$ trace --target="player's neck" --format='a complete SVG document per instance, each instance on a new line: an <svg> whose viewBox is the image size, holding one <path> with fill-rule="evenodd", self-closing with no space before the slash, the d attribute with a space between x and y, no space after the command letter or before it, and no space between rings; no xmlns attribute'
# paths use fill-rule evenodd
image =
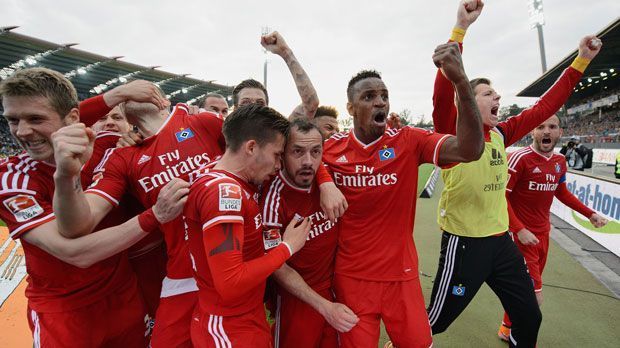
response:
<svg viewBox="0 0 620 348"><path fill-rule="evenodd" d="M223 170L230 173L243 180L247 183L251 183L250 178L251 178L248 174L248 168L243 164L247 162L239 155L228 152L225 152L214 167L214 169L219 170Z"/></svg>
<svg viewBox="0 0 620 348"><path fill-rule="evenodd" d="M375 141L381 137L383 133L376 134L376 132L368 131L359 127L354 126L353 130L354 134L357 139L358 140L364 144L367 145Z"/></svg>
<svg viewBox="0 0 620 348"><path fill-rule="evenodd" d="M547 152L545 152L538 148L537 147L534 142L531 146L532 149L537 153L543 156L549 158L553 156L554 150L552 149L551 151Z"/></svg>

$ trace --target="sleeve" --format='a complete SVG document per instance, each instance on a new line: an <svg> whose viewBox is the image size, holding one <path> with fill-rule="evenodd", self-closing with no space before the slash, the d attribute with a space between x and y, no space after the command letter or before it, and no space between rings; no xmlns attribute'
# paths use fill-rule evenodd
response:
<svg viewBox="0 0 620 348"><path fill-rule="evenodd" d="M87 99L79 103L80 121L89 127L96 123L99 119L107 114L111 109L105 102L102 94L100 95Z"/></svg>
<svg viewBox="0 0 620 348"><path fill-rule="evenodd" d="M513 153L508 155L508 178L507 182L506 191L510 193L514 188L519 181L523 168L523 163L520 159L520 155Z"/></svg>
<svg viewBox="0 0 620 348"><path fill-rule="evenodd" d="M108 149L104 155L100 163L94 168L93 172L92 183L85 192L91 194L96 194L107 200L111 204L115 207L119 205L120 200L125 193L128 187L127 176L130 171L126 162L123 157L119 154L117 149ZM148 191L148 186L145 190ZM137 184L143 184L139 182Z"/></svg>
<svg viewBox="0 0 620 348"><path fill-rule="evenodd" d="M408 142L417 142L417 145L414 150L418 157L418 163L432 163L438 166L438 162L441 145L452 135L448 134L443 134L407 126L400 130L407 132Z"/></svg>
<svg viewBox="0 0 620 348"><path fill-rule="evenodd" d="M561 202L573 210L578 212L587 218L590 218L595 212L582 203L579 199L570 192L567 187L565 181L565 175L563 175L557 188L556 187L555 195Z"/></svg>
<svg viewBox="0 0 620 348"><path fill-rule="evenodd" d="M455 92L452 84L443 74L438 68L435 80L433 95L433 110L432 115L434 128L436 132L455 135L456 134L457 116L457 109L455 103ZM460 32L453 30L452 36L449 42L459 41L459 47L461 51L463 50L462 41L464 33L461 29L462 35L459 36Z"/></svg>
<svg viewBox="0 0 620 348"><path fill-rule="evenodd" d="M548 91L532 106L524 110L518 115L498 124L497 126L504 136L504 143L506 147L511 145L518 141L538 125L556 113L571 95L574 87L582 75L582 71L575 68L575 62L570 67L566 68L560 77Z"/></svg>
<svg viewBox="0 0 620 348"><path fill-rule="evenodd" d="M247 262L243 260L244 232L244 225L242 199L242 189L234 183L225 179L209 183L209 186L197 186L189 198L197 201L196 206L200 207L200 221L202 221L203 240L205 252L216 290L224 300L239 298L263 282L291 256L286 244L281 244L263 256Z"/></svg>
<svg viewBox="0 0 620 348"><path fill-rule="evenodd" d="M23 192L16 192L19 190L13 190L9 194L5 191L0 193L0 199L3 203L0 207L0 220L5 222L9 230L9 236L14 239L18 239L25 233L43 224L55 219L51 201L47 200L40 192L45 192L34 187L34 185L29 185L30 190L23 190Z"/></svg>
<svg viewBox="0 0 620 348"><path fill-rule="evenodd" d="M278 176L275 176L265 187L261 196L261 201L263 224L268 228L279 228L283 227L283 223L282 219L283 215L283 206L281 196L281 190L284 186Z"/></svg>
<svg viewBox="0 0 620 348"><path fill-rule="evenodd" d="M333 182L333 179L323 162L322 161L317 170L316 177L317 183L319 186L325 183L332 182Z"/></svg>
<svg viewBox="0 0 620 348"><path fill-rule="evenodd" d="M84 165L81 172L83 178L87 178L88 182L83 181L82 184L88 186L90 185L95 169L103 159L107 155L115 148L121 134L103 131L97 134L94 144L93 153L90 159Z"/></svg>

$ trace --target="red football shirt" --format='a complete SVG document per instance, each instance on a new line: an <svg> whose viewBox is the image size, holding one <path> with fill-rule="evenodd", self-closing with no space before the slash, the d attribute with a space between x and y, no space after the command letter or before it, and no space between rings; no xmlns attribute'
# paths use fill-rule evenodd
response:
<svg viewBox="0 0 620 348"><path fill-rule="evenodd" d="M216 258L220 253L215 250L229 242L230 248L220 252L223 253L241 253L242 260L238 263L246 263L264 256L262 233L263 229L261 212L258 204L259 194L255 187L227 172L219 170L213 170L203 175L193 183L185 210L185 216L188 229L189 245L199 291L199 302L201 311L217 315L232 316L246 313L262 305L266 278L270 272L261 277L251 276L253 269L245 269L244 278L255 277L254 286L229 290L240 295L230 299L224 299L216 289L212 266L217 262ZM221 238L221 245L213 250L207 247L207 233L213 233L209 229L220 224L243 224L243 235L235 236L231 233L226 236L208 236L214 238ZM285 261L288 256L288 250L285 257L281 262Z"/></svg>
<svg viewBox="0 0 620 348"><path fill-rule="evenodd" d="M100 300L132 280L133 273L130 269L125 253L120 253L84 269L66 263L22 239L26 262L28 286L26 292L31 309L40 312L58 312L71 310L85 306ZM47 163L33 160L26 153L10 158L0 165L0 199L2 203L0 210L0 218L7 223L12 239L17 239L34 228L55 219L52 204L55 184L52 176L56 167ZM104 136L96 139L92 160L96 161L102 157L106 147ZM86 164L82 172L82 186L90 185L92 165ZM102 221L101 226L119 216L111 215ZM116 224L122 222L115 219Z"/></svg>
<svg viewBox="0 0 620 348"><path fill-rule="evenodd" d="M180 177L187 180L190 173L221 155L226 145L221 131L223 122L215 113L202 113L195 115L189 115L187 107L183 104L177 104L156 135L149 137L139 146L115 149L106 156L95 170L100 172L86 193L98 194L116 207L125 192L129 192L146 208L153 206L156 202L159 191L173 178ZM166 243L168 256L167 277L178 280L192 278L192 269L184 233L185 228L182 216L161 226ZM161 293L165 296L169 296L195 290L195 285L188 284L184 285L179 284L172 286L164 285Z"/></svg>
<svg viewBox="0 0 620 348"><path fill-rule="evenodd" d="M261 202L264 228L263 235L264 248L268 250L278 245L287 226L293 219L309 217L312 225L307 241L303 248L295 254L287 261L288 265L295 269L310 287L317 291L323 290L330 287L333 275L335 255L337 243L337 229L327 218L320 207L320 194L316 180L309 188L299 188L281 172L264 186Z"/></svg>
<svg viewBox="0 0 620 348"><path fill-rule="evenodd" d="M550 158L540 154L531 146L529 146L508 155L509 179L507 187L509 201L514 213L520 222L524 224L527 229L536 234L548 234L550 230L550 208L559 185L565 185L567 166L564 156L554 153ZM588 208L582 205L585 209L581 214L593 213Z"/></svg>
<svg viewBox="0 0 620 348"><path fill-rule="evenodd" d="M380 138L369 144L364 144L355 137L354 132L336 134L325 142L323 160L333 172L334 182L344 194L349 204L348 210L340 220L338 247L335 272L351 277L374 281L394 281L418 278L418 267L417 254L412 236L413 232L417 192L418 166L423 163L437 163L440 146L449 136L411 127L405 127L400 129L388 129Z"/></svg>

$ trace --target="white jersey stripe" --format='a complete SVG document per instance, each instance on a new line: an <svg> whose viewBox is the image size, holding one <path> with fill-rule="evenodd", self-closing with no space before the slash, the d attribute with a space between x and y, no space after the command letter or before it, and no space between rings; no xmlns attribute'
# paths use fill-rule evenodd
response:
<svg viewBox="0 0 620 348"><path fill-rule="evenodd" d="M41 330L39 320L37 313L33 310L31 310L31 319L34 327L33 338L33 347L36 348L40 348L41 346L40 332Z"/></svg>
<svg viewBox="0 0 620 348"><path fill-rule="evenodd" d="M451 136L452 135L446 134L438 141L435 147L433 154L433 163L438 166L439 166L438 161L439 163L439 151L441 146L447 139L447 138Z"/></svg>
<svg viewBox="0 0 620 348"><path fill-rule="evenodd" d="M51 213L47 215L38 219L32 221L21 225L16 229L12 231L11 230L10 237L16 236L15 235L33 225L48 221L49 221L55 218L55 217L54 213Z"/></svg>
<svg viewBox="0 0 620 348"><path fill-rule="evenodd" d="M213 329L214 328L215 316L210 314L209 318L208 327L208 331L212 338L213 338L216 348L222 348L221 343L221 338L215 333Z"/></svg>
<svg viewBox="0 0 620 348"><path fill-rule="evenodd" d="M232 348L232 345L223 327L223 318L222 316L218 316L219 320L218 321L218 331L224 342L224 347L228 348Z"/></svg>
<svg viewBox="0 0 620 348"><path fill-rule="evenodd" d="M530 150L515 152L511 157L509 161L508 166L509 170L515 171L514 170L515 168L521 158L528 154L532 152L531 149Z"/></svg>
<svg viewBox="0 0 620 348"><path fill-rule="evenodd" d="M449 286L453 271L458 243L458 237L454 235L450 235L446 255L446 259L444 267L435 300L429 314L429 321L432 327L439 317L446 297L449 290Z"/></svg>
<svg viewBox="0 0 620 348"><path fill-rule="evenodd" d="M90 188L85 191L85 193L95 194L100 196L109 201L115 206L117 206L119 205L119 201L107 193L101 190Z"/></svg>
<svg viewBox="0 0 620 348"><path fill-rule="evenodd" d="M214 225L223 220L227 220L227 222L237 222L244 223L244 219L242 216L226 215L221 215L223 216L218 216L204 223L202 227L203 231L209 228L213 225Z"/></svg>

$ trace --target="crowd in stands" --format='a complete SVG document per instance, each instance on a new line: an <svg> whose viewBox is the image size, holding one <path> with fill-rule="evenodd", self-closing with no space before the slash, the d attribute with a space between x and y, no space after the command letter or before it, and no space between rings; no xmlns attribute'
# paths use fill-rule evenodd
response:
<svg viewBox="0 0 620 348"><path fill-rule="evenodd" d="M6 120L2 116L0 119L0 158L2 158L13 155L19 154L22 150L18 144L14 140L10 134Z"/></svg>

